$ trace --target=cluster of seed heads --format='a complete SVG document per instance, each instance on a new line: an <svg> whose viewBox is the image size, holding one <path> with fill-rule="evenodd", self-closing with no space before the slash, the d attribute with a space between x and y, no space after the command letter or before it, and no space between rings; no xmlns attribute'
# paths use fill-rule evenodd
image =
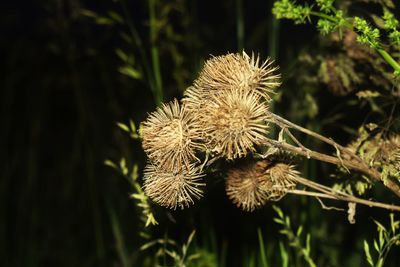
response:
<svg viewBox="0 0 400 267"><path fill-rule="evenodd" d="M202 188L204 184L202 180L204 168L210 159L224 158L229 161L244 157L255 151L257 147L265 141L268 130L268 104L271 100L271 95L280 84L280 76L270 59L261 62L258 56L249 56L244 52L214 57L208 60L193 85L186 90L181 103L175 100L158 108L155 112L151 113L148 118L142 125L143 147L148 157L149 162L144 173L144 191L153 201L163 206L174 209L187 207L202 196ZM240 207L246 210L252 210L263 203L268 199L279 199L288 188L292 187L293 183L288 183L281 178L291 172L283 171L284 167L279 165L273 166L268 165L263 175L248 168L249 173L242 175L243 179L230 172L227 179L227 188L228 196Z"/></svg>

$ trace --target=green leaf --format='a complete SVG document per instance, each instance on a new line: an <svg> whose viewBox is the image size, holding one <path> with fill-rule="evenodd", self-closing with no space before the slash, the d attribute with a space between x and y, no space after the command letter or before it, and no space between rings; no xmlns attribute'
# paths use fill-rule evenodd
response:
<svg viewBox="0 0 400 267"><path fill-rule="evenodd" d="M108 159L104 161L104 164L107 166L111 167L115 169L118 169L118 167L115 163L110 160L108 160Z"/></svg>
<svg viewBox="0 0 400 267"><path fill-rule="evenodd" d="M125 158L122 158L120 161L120 168L123 175L127 175L128 173L129 172L127 167Z"/></svg>
<svg viewBox="0 0 400 267"><path fill-rule="evenodd" d="M115 52L118 57L125 62L127 62L129 58L127 54L122 50L120 48L116 48L118 49L115 49Z"/></svg>
<svg viewBox="0 0 400 267"><path fill-rule="evenodd" d="M283 218L284 216L282 210L278 207L274 205L272 206L273 208L277 213L280 218Z"/></svg>
<svg viewBox="0 0 400 267"><path fill-rule="evenodd" d="M373 242L375 250L379 253L380 252L380 248L376 240L374 238L374 242Z"/></svg>
<svg viewBox="0 0 400 267"><path fill-rule="evenodd" d="M374 267L374 263L371 256L370 252L369 243L368 245L367 241L364 240L364 251L366 255L367 259L367 261L370 265L370 266Z"/></svg>
<svg viewBox="0 0 400 267"><path fill-rule="evenodd" d="M311 250L310 243L311 239L311 235L312 234L308 233L306 239L306 251L309 253Z"/></svg>
<svg viewBox="0 0 400 267"><path fill-rule="evenodd" d="M79 12L79 14L90 18L98 18L99 16L98 14L91 10L84 9L80 9Z"/></svg>
<svg viewBox="0 0 400 267"><path fill-rule="evenodd" d="M120 73L121 73L134 79L141 79L142 77L142 75L140 71L133 69L133 67L129 66L123 66L118 69Z"/></svg>
<svg viewBox="0 0 400 267"><path fill-rule="evenodd" d="M269 266L268 264L266 255L265 250L264 242L261 229L259 227L257 230L259 244L260 256L262 264L263 267L267 267Z"/></svg>
<svg viewBox="0 0 400 267"><path fill-rule="evenodd" d="M279 243L280 253L282 260L282 267L288 267L289 257L288 253L285 248L282 242L280 241Z"/></svg>
<svg viewBox="0 0 400 267"><path fill-rule="evenodd" d="M298 237L300 237L301 233L302 233L303 227L301 226L299 227L298 227L296 235Z"/></svg>
<svg viewBox="0 0 400 267"><path fill-rule="evenodd" d="M118 122L117 122L116 125L121 129L124 131L128 132L129 134L130 130L129 128L126 124Z"/></svg>
<svg viewBox="0 0 400 267"><path fill-rule="evenodd" d="M380 223L378 221L374 220L373 219L374 223L378 226L378 231L383 231L387 232L386 228Z"/></svg>
<svg viewBox="0 0 400 267"><path fill-rule="evenodd" d="M115 21L122 24L124 21L122 17L117 13L113 11L109 11L108 13L109 17L113 19Z"/></svg>

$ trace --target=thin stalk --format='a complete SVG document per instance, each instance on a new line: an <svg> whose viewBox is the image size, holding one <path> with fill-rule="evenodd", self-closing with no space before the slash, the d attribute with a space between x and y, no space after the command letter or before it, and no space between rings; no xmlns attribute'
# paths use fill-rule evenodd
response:
<svg viewBox="0 0 400 267"><path fill-rule="evenodd" d="M281 149L290 152L310 158L340 166L344 166L350 169L358 171L367 175L372 178L376 181L382 182L380 174L377 170L370 168L366 167L365 164L348 160L342 159L321 153L308 149L300 148L284 142L277 141L272 139L268 139L264 144ZM400 198L400 186L396 183L391 180L387 179L383 184Z"/></svg>
<svg viewBox="0 0 400 267"><path fill-rule="evenodd" d="M269 112L269 116L275 120L271 121L276 124L282 128L292 128L315 138L332 146L336 149L338 149L352 157L358 161L364 163L363 160L356 155L351 150L347 148L342 146L331 139L321 135L308 129L293 123L271 112Z"/></svg>
<svg viewBox="0 0 400 267"><path fill-rule="evenodd" d="M148 0L149 6L150 29L151 58L152 60L153 73L155 80L155 89L154 87L155 98L156 104L159 105L161 104L163 100L162 81L160 65L159 58L159 53L158 48L156 44L157 33L156 26L155 3L156 0Z"/></svg>
<svg viewBox="0 0 400 267"><path fill-rule="evenodd" d="M310 11L310 13L308 14L318 17L323 18L335 23L337 23L340 21L335 17L333 17L329 15L327 15L323 13L315 11ZM352 24L345 21L344 26L348 28L353 29L353 28Z"/></svg>
<svg viewBox="0 0 400 267"><path fill-rule="evenodd" d="M260 255L262 266L263 267L269 267L267 260L266 254L265 251L265 247L262 232L260 228L257 229L258 239L259 243Z"/></svg>
<svg viewBox="0 0 400 267"><path fill-rule="evenodd" d="M156 79L153 75L153 72L149 61L145 51L143 48L144 46L142 40L132 22L132 20L126 4L125 0L120 1L122 9L125 19L125 21L129 29L131 35L135 44L136 48L139 52L144 69L147 77L147 81L151 90L156 104L158 105L162 102L158 100L162 98L162 89L161 92L161 96L156 84Z"/></svg>
<svg viewBox="0 0 400 267"><path fill-rule="evenodd" d="M237 39L238 51L240 51L244 49L244 24L243 5L243 1L241 0L236 0L236 13L237 17L236 21L237 23L236 27L237 35Z"/></svg>
<svg viewBox="0 0 400 267"><path fill-rule="evenodd" d="M400 64L394 60L392 56L385 51L384 49L380 48L376 48L376 50L381 56L395 71L395 72L400 73Z"/></svg>
<svg viewBox="0 0 400 267"><path fill-rule="evenodd" d="M294 189L295 190L289 190L288 193L299 195L310 196L314 197L338 200L355 203L368 206L370 207L374 207L381 208L394 211L400 211L400 206L392 205L379 202L376 202L362 199L352 196L354 197L347 197L335 195L334 193L330 194L315 192L311 192L302 190L298 190Z"/></svg>

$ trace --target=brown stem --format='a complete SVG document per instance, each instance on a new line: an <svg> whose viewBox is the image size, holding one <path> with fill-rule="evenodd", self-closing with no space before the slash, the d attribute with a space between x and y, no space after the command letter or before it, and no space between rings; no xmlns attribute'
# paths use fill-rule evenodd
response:
<svg viewBox="0 0 400 267"><path fill-rule="evenodd" d="M360 162L364 162L361 158L354 154L351 150L347 148L342 146L331 139L321 135L308 129L293 123L271 112L269 112L269 116L273 119L272 123L273 122L281 127L293 128L294 129L316 138L322 141L347 154L355 159Z"/></svg>
<svg viewBox="0 0 400 267"><path fill-rule="evenodd" d="M379 202L377 202L361 199L353 196L349 197L341 196L333 194L335 193L330 194L315 192L311 192L302 190L298 190L294 189L296 190L291 190L287 192L293 194L309 196L323 198L339 200L343 201L356 203L364 205L371 207L376 207L390 210L395 211L400 211L400 206L392 205Z"/></svg>
<svg viewBox="0 0 400 267"><path fill-rule="evenodd" d="M381 177L379 172L374 169L370 168L364 163L356 162L345 159L342 160L336 157L331 156L308 149L300 148L284 142L280 142L272 139L268 139L265 144L290 152L307 157L337 165L339 166L342 165L350 169L358 171L367 175L372 178L376 181L382 182ZM400 186L396 183L391 180L387 179L384 184L388 188L400 198Z"/></svg>

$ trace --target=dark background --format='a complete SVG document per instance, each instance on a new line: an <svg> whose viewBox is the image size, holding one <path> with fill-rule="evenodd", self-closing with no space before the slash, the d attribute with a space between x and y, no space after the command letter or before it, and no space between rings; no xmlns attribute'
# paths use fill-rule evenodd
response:
<svg viewBox="0 0 400 267"><path fill-rule="evenodd" d="M146 160L139 141L131 139L114 124L118 121L127 122L130 118L138 125L156 106L153 95L145 78L137 81L117 71L122 63L114 51L117 47L135 56L139 69L141 64L138 47L123 40L121 33L130 33L129 22L134 26L143 42L141 47L149 58L150 52L148 1L66 1L56 0L34 2L10 1L2 4L0 11L0 49L1 53L0 96L0 265L8 266L120 266L110 213L116 217L128 251L137 251L143 241L138 235L141 225L135 203L129 196L133 189L120 175L103 164L105 159L119 160L123 155L130 164L138 163L141 171ZM184 89L190 85L204 61L211 55L219 55L244 49L259 53L263 59L271 55L281 67L285 89L296 79L297 55L302 51L319 48L319 36L312 26L296 25L286 21L275 22L271 14L272 1L243 1L240 8L243 13L244 34L243 45L237 36L238 12L236 4L241 1L183 1L176 0L158 4L157 15L167 4L177 7L166 16L167 23L180 38L174 39L161 29L155 42L159 49L165 101L181 96ZM240 266L244 256L257 249L257 227L266 234L266 240L278 255L278 239L284 240L272 219L275 215L270 205L253 213L245 213L233 206L225 196L222 177L209 178L205 197L192 208L182 211L170 211L154 206L160 225L150 230L155 238L167 233L180 242L185 240L193 229L197 228L197 241L200 245L213 241L217 251L226 250L227 266ZM328 262L337 262L337 266L366 266L360 240L376 237L375 228L371 218L389 219L385 212L360 208L356 225L348 224L345 213L322 210L316 201L289 195L279 203L295 224L302 224L315 238L312 244L314 254L322 266L331 266ZM292 99L284 95L276 107L277 112L312 126L326 116L332 108L344 100L325 91L318 91L319 114L313 118L298 118L290 109ZM83 8L105 16L110 9L125 18L125 23L100 25L93 19L81 14ZM329 173L333 167L306 162L304 168L313 178ZM317 128L344 142L350 137L337 127ZM363 110L358 109L342 119L341 124L351 124L353 116L357 117ZM124 17L124 4L130 17ZM395 265L396 251L390 261ZM182 56L180 64L175 61L178 56Z"/></svg>

